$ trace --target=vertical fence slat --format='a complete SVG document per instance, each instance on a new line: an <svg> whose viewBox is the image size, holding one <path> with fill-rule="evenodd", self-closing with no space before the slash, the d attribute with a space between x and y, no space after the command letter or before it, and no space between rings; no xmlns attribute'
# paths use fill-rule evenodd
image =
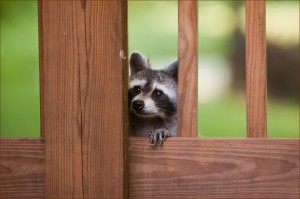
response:
<svg viewBox="0 0 300 199"><path fill-rule="evenodd" d="M266 88L267 84L266 77L266 43L265 6L265 0L247 0L246 3L246 84L247 106L247 137L267 137L267 128L266 105Z"/></svg>
<svg viewBox="0 0 300 199"><path fill-rule="evenodd" d="M86 56L84 39L84 12L80 1L69 1L61 0L59 1L39 1L39 16L40 40L41 78L41 111L42 115L41 120L42 130L45 137L45 150L46 156L45 179L45 198L83 198L82 181L81 135L80 83L79 76L80 68L86 64L85 58Z"/></svg>
<svg viewBox="0 0 300 199"><path fill-rule="evenodd" d="M198 68L197 65L198 63L197 56L197 1L196 0L178 0L178 20L179 30L178 35L179 39L178 44L179 69L178 76L178 136L189 137L197 136L197 106L198 108L197 99L197 72Z"/></svg>
<svg viewBox="0 0 300 199"><path fill-rule="evenodd" d="M81 78L87 78L86 85L81 89L85 94L83 101L83 135L82 139L83 151L83 174L84 198L127 198L127 181L126 150L127 146L126 142L127 134L127 101L128 67L127 60L120 59L120 50L127 52L127 33L126 29L127 25L127 0L100 1L88 0L85 5L86 13L86 34L87 56L88 63L85 69L86 76Z"/></svg>

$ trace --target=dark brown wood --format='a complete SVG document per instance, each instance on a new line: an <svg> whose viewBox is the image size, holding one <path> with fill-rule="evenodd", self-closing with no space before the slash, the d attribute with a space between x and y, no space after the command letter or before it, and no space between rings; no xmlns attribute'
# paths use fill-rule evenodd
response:
<svg viewBox="0 0 300 199"><path fill-rule="evenodd" d="M266 36L265 7L265 0L247 0L246 3L246 84L247 106L247 137L267 137L267 122L266 99L267 94L266 59Z"/></svg>
<svg viewBox="0 0 300 199"><path fill-rule="evenodd" d="M127 0L103 1L96 1L88 0L86 3L86 35L87 57L88 62L86 67L82 69L81 78L86 80L86 84L82 88L82 92L85 93L83 100L83 113L82 117L83 127L82 135L83 159L83 176L84 198L127 198L126 154L127 146L126 142L127 134L127 108L128 60L124 60L119 56L122 49L127 55L127 33L126 29L127 25Z"/></svg>
<svg viewBox="0 0 300 199"><path fill-rule="evenodd" d="M30 139L23 139L5 138L1 138L0 141L0 199L9 198L44 198L45 172L44 168L45 164L44 142L42 138Z"/></svg>
<svg viewBox="0 0 300 199"><path fill-rule="evenodd" d="M197 136L197 109L198 105L197 96L197 76L198 66L197 36L198 32L197 27L197 0L179 0L178 3L178 17L179 25L178 40L179 38L178 45L179 68L178 77L178 136L187 137L193 137Z"/></svg>
<svg viewBox="0 0 300 199"><path fill-rule="evenodd" d="M39 1L40 17L39 23L40 33L40 42L42 42L40 50L41 59L40 64L42 87L41 110L42 116L41 120L42 130L45 137L46 167L46 177L45 198L83 198L82 177L82 164L81 139L82 123L81 104L82 98L81 94L80 69L86 66L85 34L84 11L82 7L81 1L71 1L59 0L57 1Z"/></svg>
<svg viewBox="0 0 300 199"><path fill-rule="evenodd" d="M163 147L154 147L148 144L147 138L130 138L129 148L130 170L130 189L129 187L130 198L237 198L299 198L299 139L259 139L255 138L241 139L210 139L188 138L170 138L164 143Z"/></svg>

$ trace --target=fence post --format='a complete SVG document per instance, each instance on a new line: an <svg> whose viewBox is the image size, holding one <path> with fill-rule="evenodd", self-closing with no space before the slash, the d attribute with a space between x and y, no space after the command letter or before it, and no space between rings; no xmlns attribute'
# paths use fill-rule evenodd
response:
<svg viewBox="0 0 300 199"><path fill-rule="evenodd" d="M101 1L86 0L82 1L45 1L39 0L39 10L41 70L41 93L42 130L45 137L46 165L46 179L45 194L46 198L127 198L128 194L127 161L127 105L128 71L127 60L120 58L120 51L127 53L127 0Z"/></svg>

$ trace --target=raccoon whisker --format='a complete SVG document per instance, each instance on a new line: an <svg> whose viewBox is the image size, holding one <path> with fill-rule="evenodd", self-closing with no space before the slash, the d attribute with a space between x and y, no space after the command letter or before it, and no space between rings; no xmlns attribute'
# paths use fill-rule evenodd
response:
<svg viewBox="0 0 300 199"><path fill-rule="evenodd" d="M157 109L162 110L166 110L167 112L170 107L168 106L161 106Z"/></svg>
<svg viewBox="0 0 300 199"><path fill-rule="evenodd" d="M170 113L174 113L170 111L165 109L159 108L158 109L158 110L163 112Z"/></svg>
<svg viewBox="0 0 300 199"><path fill-rule="evenodd" d="M167 119L169 118L165 116L167 115L165 115L164 112L168 112L162 109L158 108L159 114L158 115L163 119L164 119L165 122L166 120Z"/></svg>
<svg viewBox="0 0 300 199"><path fill-rule="evenodd" d="M158 102L155 104L162 105L168 104L170 103L164 102Z"/></svg>
<svg viewBox="0 0 300 199"><path fill-rule="evenodd" d="M162 106L165 107L170 105L168 104L155 104L158 106Z"/></svg>
<svg viewBox="0 0 300 199"><path fill-rule="evenodd" d="M149 111L148 110L155 112L156 112L156 109L152 108L144 108L143 110Z"/></svg>
<svg viewBox="0 0 300 199"><path fill-rule="evenodd" d="M165 119L163 120L167 123L165 124L170 123L171 119L167 117L165 117L167 116L163 114L162 116L161 114L162 119Z"/></svg>
<svg viewBox="0 0 300 199"><path fill-rule="evenodd" d="M158 103L155 105L165 107L167 107L171 105L167 103L163 104Z"/></svg>
<svg viewBox="0 0 300 199"><path fill-rule="evenodd" d="M168 124L172 123L172 121L175 120L173 119L178 117L168 117L163 113L159 114L159 115L163 120L168 127Z"/></svg>
<svg viewBox="0 0 300 199"><path fill-rule="evenodd" d="M167 128L171 127L169 126L172 125L170 118L166 117L165 116L164 114L160 114L160 115L166 126ZM170 121L168 121L169 119Z"/></svg>
<svg viewBox="0 0 300 199"><path fill-rule="evenodd" d="M160 114L160 115L166 126L168 126L168 123L167 122L164 114Z"/></svg>

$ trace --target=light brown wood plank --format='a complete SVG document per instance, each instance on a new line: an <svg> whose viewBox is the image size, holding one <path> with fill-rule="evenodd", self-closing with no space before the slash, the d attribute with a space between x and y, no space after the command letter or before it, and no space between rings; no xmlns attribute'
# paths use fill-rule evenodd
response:
<svg viewBox="0 0 300 199"><path fill-rule="evenodd" d="M164 143L163 147L154 147L148 144L147 138L130 138L129 148L130 170L130 189L129 187L130 198L186 198L190 197L195 198L299 198L299 139L261 139L256 138L240 139L210 139L188 138L170 138Z"/></svg>
<svg viewBox="0 0 300 199"><path fill-rule="evenodd" d="M266 101L267 93L266 58L266 36L265 13L265 0L247 0L246 3L246 73L247 117L247 137L267 137L267 120Z"/></svg>
<svg viewBox="0 0 300 199"><path fill-rule="evenodd" d="M79 73L81 73L80 68L83 68L86 64L84 12L81 1L71 1L59 0L57 1L39 1L40 17L39 25L40 31L40 54L42 59L40 63L41 77L41 105L42 103L41 111L42 115L41 119L42 131L45 137L46 165L46 185L45 192L46 198L83 198L82 179L81 135L81 104L80 83Z"/></svg>
<svg viewBox="0 0 300 199"><path fill-rule="evenodd" d="M19 139L11 138L1 138L0 141L0 198L44 198L45 176L45 162L44 143L43 139L38 138L32 139L27 138L25 139L17 138Z"/></svg>
<svg viewBox="0 0 300 199"><path fill-rule="evenodd" d="M178 80L178 136L187 137L192 137L197 136L197 109L198 105L197 100L197 73L198 69L197 48L197 32L198 34L197 25L197 0L179 0L178 3L178 19L179 23L178 42L178 55L179 59Z"/></svg>
<svg viewBox="0 0 300 199"><path fill-rule="evenodd" d="M128 67L127 60L120 59L120 51L123 50L127 54L127 33L126 29L127 11L127 1L123 0L105 1L88 1L86 3L86 25L87 57L88 63L85 69L86 77L81 77L86 79L86 84L83 90L85 94L83 110L83 136L82 140L83 148L83 176L84 198L126 198L127 193L126 160L125 162L127 129L127 102Z"/></svg>

